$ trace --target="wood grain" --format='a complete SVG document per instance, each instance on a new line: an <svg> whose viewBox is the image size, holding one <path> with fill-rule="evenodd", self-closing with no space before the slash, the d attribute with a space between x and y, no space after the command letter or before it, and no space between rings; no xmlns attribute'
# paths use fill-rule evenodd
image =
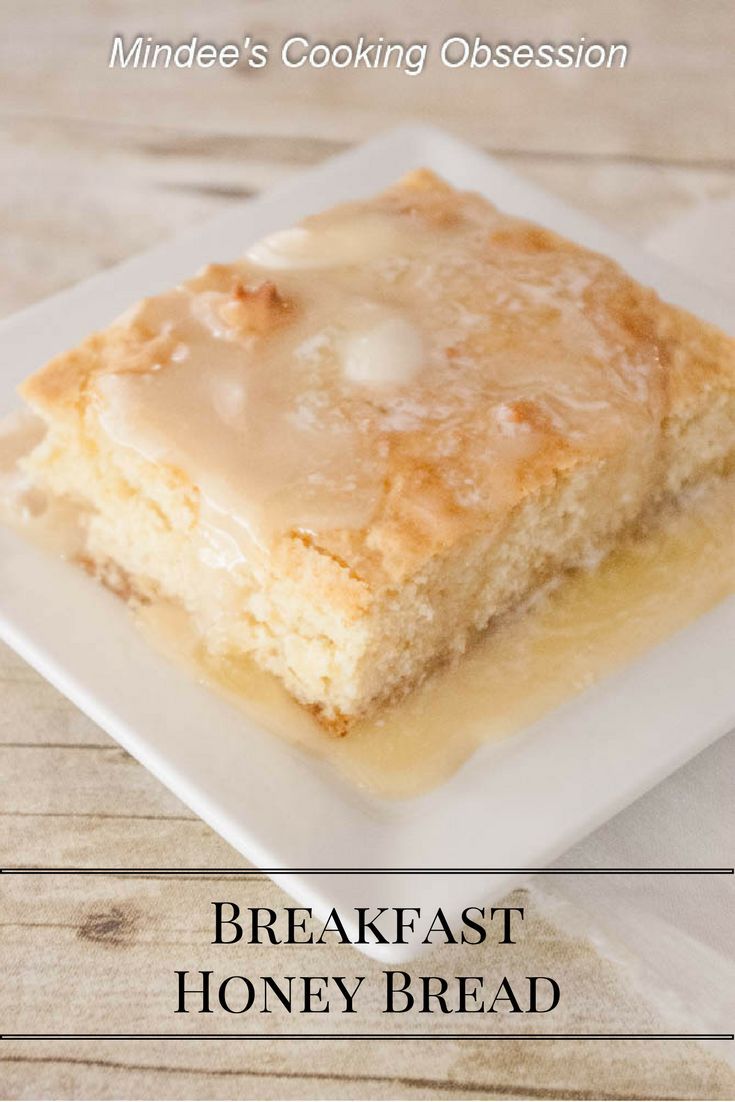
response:
<svg viewBox="0 0 735 1102"><path fill-rule="evenodd" d="M23 307L391 125L410 119L431 121L494 151L518 171L621 230L640 238L698 202L735 194L735 70L730 62L735 23L729 0L691 4L682 0L619 0L446 4L246 2L56 3L52 0L5 0L0 48L2 188L0 192L0 314ZM436 1098L730 1098L734 1079L715 1052L690 1043L605 1044L436 1040L399 1045L377 1042L2 1042L1 1098ZM0 1030L176 1028L171 1012L171 969L208 967L208 900L247 896L266 906L283 906L286 897L264 877L246 886L231 879L133 878L8 878L0 884ZM13 866L233 866L242 859L145 771L12 653L0 647L0 858ZM112 33L149 33L176 40L196 32L217 41L249 32L274 43L305 26L312 39L354 38L359 34L437 41L459 31L518 41L591 37L629 41L632 61L623 73L450 72L433 66L419 79L393 73L286 73L274 63L261 73L108 72L106 60ZM534 915L533 933L506 966L562 976L570 998L554 1028L666 1029L668 1024L638 986L629 962L580 922L572 934L533 886L524 899ZM305 949L248 952L247 971L367 973L377 982L379 969L348 948L333 946L318 956ZM486 971L495 964L487 956L436 949L419 968L440 973ZM243 956L221 950L216 967L244 970ZM384 1028L375 1000L370 1002L360 1028Z"/></svg>
<svg viewBox="0 0 735 1102"><path fill-rule="evenodd" d="M726 1097L727 1072L694 1043L647 1043L643 1060L638 1043L617 1043L602 1054L596 1045L571 1042L563 1045L535 1041L289 1042L259 1042L6 1042L3 1052L12 1098L32 1087L34 1095L81 1089L96 1097L452 1097L657 1097ZM379 1033L385 1028L380 1009L381 966L358 956L352 948L332 945L318 956L295 948L211 946L210 899L235 899L242 905L279 905L281 893L265 878L256 882L119 877L94 884L81 877L9 877L2 905L0 964L5 973L4 1014L12 1013L14 1030L117 1030L270 1031L323 1029L276 1014L267 1020L188 1017L183 1021L175 1017L174 969L214 969L216 977L243 973L249 976L309 973L366 976L366 994L355 1029ZM661 1023L627 979L620 963L549 919L531 893L517 893L508 903L527 906L534 939L499 952L469 947L433 950L419 966L424 974L508 974L514 982L527 972L530 953L540 974L554 974L565 992L575 992L555 1013L555 1030L655 1030ZM461 1029L507 1032L517 1029L513 1018L498 1016L490 1026L480 1017ZM433 1019L419 1023L422 1031L447 1031L445 1022ZM82 998L58 999L62 990L82 993ZM330 1018L330 1028L345 1028Z"/></svg>

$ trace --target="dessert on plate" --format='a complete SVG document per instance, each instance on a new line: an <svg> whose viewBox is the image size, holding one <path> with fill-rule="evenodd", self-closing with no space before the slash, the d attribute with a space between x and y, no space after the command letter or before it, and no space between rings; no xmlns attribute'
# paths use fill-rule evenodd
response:
<svg viewBox="0 0 735 1102"><path fill-rule="evenodd" d="M210 265L190 281L138 304L107 328L45 366L22 385L22 394L48 427L25 464L46 491L84 504L84 558L102 579L143 599L179 601L193 618L207 651L231 660L245 654L272 673L330 729L340 732L419 684L434 667L463 652L479 634L567 570L594 566L626 533L694 485L730 471L735 455L735 341L628 278L614 262L526 221L506 216L478 195L459 192L426 170L417 170L375 198L342 205L254 244L240 261Z"/></svg>

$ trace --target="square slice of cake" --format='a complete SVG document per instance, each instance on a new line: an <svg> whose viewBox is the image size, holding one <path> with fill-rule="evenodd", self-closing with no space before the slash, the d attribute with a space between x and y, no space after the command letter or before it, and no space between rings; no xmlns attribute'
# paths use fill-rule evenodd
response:
<svg viewBox="0 0 735 1102"><path fill-rule="evenodd" d="M693 484L728 471L735 455L735 346L729 338L635 283L615 263L528 222L505 216L479 195L460 193L422 169L371 200L346 204L264 239L234 263L211 265L187 283L147 300L25 381L21 393L46 421L48 432L27 463L47 491L81 501L87 512L85 556L103 578L122 578L138 596L173 599L187 608L208 651L217 656L250 656L337 732L418 684L434 666L462 652L479 633L565 570L593 566L626 531Z"/></svg>

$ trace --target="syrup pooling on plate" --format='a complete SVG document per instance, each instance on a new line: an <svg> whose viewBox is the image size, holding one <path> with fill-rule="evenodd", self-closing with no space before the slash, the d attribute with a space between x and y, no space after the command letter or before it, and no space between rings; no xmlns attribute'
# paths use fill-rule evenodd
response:
<svg viewBox="0 0 735 1102"><path fill-rule="evenodd" d="M519 614L498 625L465 654L456 666L438 671L405 700L355 727L346 738L330 738L313 718L287 694L279 681L242 657L229 664L206 656L194 625L181 608L169 603L139 605L134 612L149 639L164 655L186 666L192 675L226 697L270 731L327 761L349 782L382 797L405 798L430 790L449 778L483 742L510 736L671 635L735 592L735 476L729 476L664 512L647 532L629 538L594 570L571 573ZM44 432L37 418L24 412L7 418L0 427L0 516L46 549L73 559L84 547L83 515L67 502L39 498L18 464Z"/></svg>
<svg viewBox="0 0 735 1102"><path fill-rule="evenodd" d="M407 798L431 790L447 780L483 743L512 735L681 629L735 592L735 476L702 490L680 510L672 507L647 531L627 540L594 570L571 573L519 614L496 626L452 667L438 671L401 703L383 710L378 718L356 725L345 738L330 738L309 714L288 696L278 681L249 662L226 663L206 657L183 613L169 606L141 608L139 615L150 639L178 661L185 661L201 680L226 696L271 731L327 761L353 785L385 798Z"/></svg>
<svg viewBox="0 0 735 1102"><path fill-rule="evenodd" d="M419 185L408 202L405 188L391 190L378 200L338 208L252 246L241 262L212 266L170 293L147 300L120 320L113 364L92 381L98 417L114 441L183 471L207 501L209 526L220 526L248 554L248 539L265 546L278 535L298 530L327 539L330 533L364 529L378 516L386 486L397 471L423 470L451 507L453 526L476 527L478 514L497 516L517 500L518 482L552 453L562 467L566 448L604 454L624 436L628 443L632 495L642 494L651 481L661 406L661 372L656 346L645 324L645 307L610 260L565 246L557 238L470 200L459 210L437 205L436 186L425 193ZM442 511L436 510L436 542L441 545Z"/></svg>

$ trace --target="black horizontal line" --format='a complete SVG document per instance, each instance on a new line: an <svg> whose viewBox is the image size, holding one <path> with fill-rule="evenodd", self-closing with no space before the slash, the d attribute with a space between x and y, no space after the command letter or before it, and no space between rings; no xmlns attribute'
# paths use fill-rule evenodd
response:
<svg viewBox="0 0 735 1102"><path fill-rule="evenodd" d="M145 875L152 874L181 875L199 875L203 874L257 876L262 875L317 873L342 874L410 874L414 875L429 874L512 874L559 875L734 875L734 867L619 867L599 868L595 867L569 868L522 867L444 868L378 867L331 867L195 868L168 868L146 867L130 868L100 867L78 868L38 867L0 868L0 875Z"/></svg>
<svg viewBox="0 0 735 1102"><path fill-rule="evenodd" d="M733 1041L733 1033L588 1033L584 1034L548 1033L505 1034L497 1033L337 1033L183 1033L0 1033L0 1040L175 1040L343 1040L347 1041L372 1040L406 1041L411 1040L649 1040L718 1040Z"/></svg>

